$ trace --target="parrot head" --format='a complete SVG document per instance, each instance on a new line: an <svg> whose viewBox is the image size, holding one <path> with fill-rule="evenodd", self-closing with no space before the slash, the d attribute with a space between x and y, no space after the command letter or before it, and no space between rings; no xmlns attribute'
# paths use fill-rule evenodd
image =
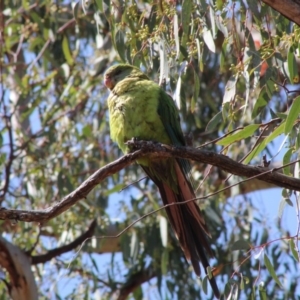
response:
<svg viewBox="0 0 300 300"><path fill-rule="evenodd" d="M126 64L119 64L121 65L116 65L111 67L105 72L104 79L104 83L108 89L113 90L116 85L121 81L126 78L131 78L144 79L148 80L149 78L136 67Z"/></svg>

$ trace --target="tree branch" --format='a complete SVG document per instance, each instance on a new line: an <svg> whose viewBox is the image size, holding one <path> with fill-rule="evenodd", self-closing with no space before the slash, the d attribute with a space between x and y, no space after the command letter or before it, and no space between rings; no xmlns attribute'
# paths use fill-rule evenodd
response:
<svg viewBox="0 0 300 300"><path fill-rule="evenodd" d="M300 180L295 178L284 175L276 172L283 167L270 169L265 167L255 166L248 166L235 161L224 155L204 150L197 149L190 147L173 147L169 145L164 145L157 143L141 141L131 141L127 143L136 149L135 151L126 155L115 161L103 167L93 174L74 191L52 206L46 209L33 211L23 210L12 210L4 208L0 209L0 219L4 220L8 219L17 221L34 222L45 222L59 215L74 205L80 200L86 198L92 189L107 177L121 170L132 163L139 158L145 156L165 158L172 157L183 158L192 160L207 164L213 165L229 173L248 178L252 177L275 185L279 187L300 191Z"/></svg>
<svg viewBox="0 0 300 300"><path fill-rule="evenodd" d="M156 272L150 267L146 269L138 271L138 272L131 275L127 281L119 290L119 294L117 300L125 300L128 298L129 294L133 292L133 291L144 283L149 281L153 278L157 276Z"/></svg>
<svg viewBox="0 0 300 300"><path fill-rule="evenodd" d="M281 14L293 22L300 26L300 1L298 0L262 0L262 1Z"/></svg>
<svg viewBox="0 0 300 300"><path fill-rule="evenodd" d="M26 254L18 247L5 240L3 237L0 237L0 266L8 272L9 276L9 283L6 283L10 297L14 300L25 300L29 299L36 300L38 299L38 293L36 284L35 280L31 267L30 260Z"/></svg>
<svg viewBox="0 0 300 300"><path fill-rule="evenodd" d="M50 260L55 257L67 252L73 250L80 245L87 239L93 236L97 223L95 219L90 225L87 231L70 243L61 247L53 249L42 255L32 256L31 257L31 261L32 265L35 265L40 263L44 263Z"/></svg>

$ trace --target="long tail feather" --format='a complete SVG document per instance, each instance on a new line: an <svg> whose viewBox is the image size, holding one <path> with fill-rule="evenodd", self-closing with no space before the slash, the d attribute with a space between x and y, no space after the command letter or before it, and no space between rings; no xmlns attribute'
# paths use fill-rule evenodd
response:
<svg viewBox="0 0 300 300"><path fill-rule="evenodd" d="M166 210L169 220L187 260L191 261L194 270L197 276L201 276L201 271L199 261L201 261L206 273L209 266L209 263L205 251L213 258L213 253L207 239L207 235L210 236L207 226L199 208L193 200L184 205L173 205L167 208ZM175 171L178 187L176 192L170 186L152 173L148 168L143 166L144 170L157 186L160 192L164 205L179 202L183 202L192 199L196 197L192 187L181 168L176 161ZM216 298L220 299L220 295L214 276L209 281Z"/></svg>

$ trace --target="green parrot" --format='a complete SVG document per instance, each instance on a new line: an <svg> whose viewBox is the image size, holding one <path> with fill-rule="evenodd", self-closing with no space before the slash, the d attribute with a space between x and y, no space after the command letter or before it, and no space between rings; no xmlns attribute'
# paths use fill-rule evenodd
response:
<svg viewBox="0 0 300 300"><path fill-rule="evenodd" d="M155 141L163 144L179 146L185 146L185 140L181 129L178 111L173 100L159 85L152 81L136 67L125 64L120 64L109 68L106 72L104 78L104 83L111 91L107 101L110 115L110 132L112 140L116 142L121 150L126 154L131 151L125 143L133 138L141 140ZM205 251L212 257L213 253L207 239L210 235L201 211L195 202L189 202L185 205L174 205L166 208L168 218L187 260L191 261L192 265L197 276L200 276L200 268L199 261L201 261L206 273L209 263ZM190 165L187 160L172 158L151 158L146 157L136 160L159 189L164 205L196 198L191 182ZM215 296L219 299L220 295L214 276L209 280Z"/></svg>

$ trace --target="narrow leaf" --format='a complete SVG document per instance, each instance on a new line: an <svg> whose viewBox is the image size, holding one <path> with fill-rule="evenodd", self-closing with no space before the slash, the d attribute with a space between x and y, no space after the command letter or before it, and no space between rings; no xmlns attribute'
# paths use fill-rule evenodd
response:
<svg viewBox="0 0 300 300"><path fill-rule="evenodd" d="M297 63L295 58L293 46L289 48L287 59L288 67L288 71L291 84L292 83L297 83L299 82L298 69Z"/></svg>
<svg viewBox="0 0 300 300"><path fill-rule="evenodd" d="M103 12L103 1L101 0L95 0L97 6L100 12Z"/></svg>
<svg viewBox="0 0 300 300"><path fill-rule="evenodd" d="M203 292L207 295L207 286L208 276L205 276L202 281L202 288Z"/></svg>
<svg viewBox="0 0 300 300"><path fill-rule="evenodd" d="M216 19L213 7L211 6L209 6L210 19L212 31L213 38L217 37L216 36L217 30L215 19Z"/></svg>
<svg viewBox="0 0 300 300"><path fill-rule="evenodd" d="M227 43L228 43L226 39L223 43L222 48L220 55L220 72L223 73L227 71L227 63L226 59L227 53Z"/></svg>
<svg viewBox="0 0 300 300"><path fill-rule="evenodd" d="M295 178L299 178L300 173L299 175L299 169L300 165L299 167L299 162L295 164L294 169L294 176ZM1 147L1 143L0 141L0 145ZM1 139L1 135L0 137Z"/></svg>
<svg viewBox="0 0 300 300"><path fill-rule="evenodd" d="M194 112L196 103L197 103L198 98L200 89L200 83L198 75L194 69L194 90L192 102L193 105L191 107L191 112Z"/></svg>
<svg viewBox="0 0 300 300"><path fill-rule="evenodd" d="M134 298L134 299L139 300L137 299L141 299L145 298L143 296L143 290L141 286L141 285L134 289L133 293L132 291L132 294Z"/></svg>
<svg viewBox="0 0 300 300"><path fill-rule="evenodd" d="M165 247L167 247L168 239L168 227L166 218L164 216L160 216L159 222L160 224L160 232L162 244Z"/></svg>
<svg viewBox="0 0 300 300"><path fill-rule="evenodd" d="M256 118L265 107L268 103L268 96L266 91L266 87L264 86L261 90L258 98L255 103L252 113L252 119Z"/></svg>
<svg viewBox="0 0 300 300"><path fill-rule="evenodd" d="M179 32L178 20L178 16L176 13L173 18L174 35L175 42L176 48L176 59L178 59L179 58L180 50Z"/></svg>
<svg viewBox="0 0 300 300"><path fill-rule="evenodd" d="M243 73L245 81L246 88L245 95L245 101L244 110L244 114L246 114L246 110L248 106L250 94L250 75L248 71L246 69Z"/></svg>
<svg viewBox="0 0 300 300"><path fill-rule="evenodd" d="M245 278L241 277L240 286L240 288L242 291L245 287L244 279Z"/></svg>
<svg viewBox="0 0 300 300"><path fill-rule="evenodd" d="M271 262L268 257L267 254L264 254L264 261L265 265L268 270L270 274L274 280L279 286L281 289L282 287L282 286L275 272L273 265L272 266Z"/></svg>
<svg viewBox="0 0 300 300"><path fill-rule="evenodd" d="M237 132L218 141L217 144L221 145L226 146L234 142L236 142L244 139L252 135L258 129L260 125L258 124L252 124L245 127L241 130Z"/></svg>
<svg viewBox="0 0 300 300"><path fill-rule="evenodd" d="M211 52L216 53L216 49L215 44L211 31L207 28L205 27L203 31L203 39L205 43Z"/></svg>
<svg viewBox="0 0 300 300"><path fill-rule="evenodd" d="M290 246L290 249L294 258L298 263L299 261L299 254L298 254L295 242L295 240L291 238L289 242Z"/></svg>
<svg viewBox="0 0 300 300"><path fill-rule="evenodd" d="M184 0L182 6L182 10L181 19L183 32L187 37L189 33L189 26L191 19L191 14L193 6L193 1L188 0Z"/></svg>
<svg viewBox="0 0 300 300"><path fill-rule="evenodd" d="M202 54L200 42L198 38L196 40L197 51L198 59L198 63L200 71L203 72L203 66L202 57L201 53Z"/></svg>
<svg viewBox="0 0 300 300"><path fill-rule="evenodd" d="M277 215L279 219L281 219L283 214L284 209L286 205L286 203L285 198L282 197L280 201L278 211L278 215Z"/></svg>
<svg viewBox="0 0 300 300"><path fill-rule="evenodd" d="M118 30L115 36L115 41L116 49L122 61L124 62L126 61L125 56L125 47L124 34L122 30Z"/></svg>
<svg viewBox="0 0 300 300"><path fill-rule="evenodd" d="M130 256L134 261L137 257L138 253L138 249L139 245L138 238L136 231L133 231L132 233L130 245Z"/></svg>
<svg viewBox="0 0 300 300"><path fill-rule="evenodd" d="M72 55L70 51L68 40L66 36L63 37L62 45L62 49L66 60L69 65L72 65L74 61L73 60Z"/></svg>
<svg viewBox="0 0 300 300"><path fill-rule="evenodd" d="M225 92L223 98L223 104L230 102L234 99L236 92L236 90L237 76L232 75L228 81L225 87Z"/></svg>
<svg viewBox="0 0 300 300"><path fill-rule="evenodd" d="M243 240L238 240L234 242L231 248L231 250L247 250L250 248L250 244L247 241Z"/></svg>
<svg viewBox="0 0 300 300"><path fill-rule="evenodd" d="M206 127L206 131L213 131L219 123L221 123L223 118L222 117L222 111L221 111L217 113L208 123Z"/></svg>
<svg viewBox="0 0 300 300"><path fill-rule="evenodd" d="M168 249L164 249L162 254L161 263L161 271L163 275L166 275L168 270L168 267L169 253Z"/></svg>
<svg viewBox="0 0 300 300"><path fill-rule="evenodd" d="M169 75L169 70L168 63L167 52L165 48L165 42L163 38L162 37L159 43L160 64L160 73L159 84L161 85L164 81L164 80L168 79Z"/></svg>
<svg viewBox="0 0 300 300"><path fill-rule="evenodd" d="M259 143L252 151L249 155L244 161L244 164L248 164L252 159L258 155L265 149L267 145L277 137L282 134L283 134L285 125L285 121L284 121L274 130L272 134L271 134L266 138Z"/></svg>
<svg viewBox="0 0 300 300"><path fill-rule="evenodd" d="M288 164L290 162L292 154L293 154L294 150L295 149L291 148L284 154L283 161L283 165ZM287 166L283 168L283 173L288 176L291 174L290 170L290 166Z"/></svg>
<svg viewBox="0 0 300 300"><path fill-rule="evenodd" d="M300 111L300 96L299 96L294 99L294 100L291 107L290 108L286 121L285 129L284 132L285 134L289 134L291 131L294 125L295 120L298 118Z"/></svg>
<svg viewBox="0 0 300 300"><path fill-rule="evenodd" d="M262 282L259 286L259 292L260 300L267 300L267 296L265 288L263 283Z"/></svg>
<svg viewBox="0 0 300 300"><path fill-rule="evenodd" d="M175 89L174 99L177 105L178 109L182 108L181 107L181 99L180 95L181 93L181 77L179 77L176 85L176 91Z"/></svg>

